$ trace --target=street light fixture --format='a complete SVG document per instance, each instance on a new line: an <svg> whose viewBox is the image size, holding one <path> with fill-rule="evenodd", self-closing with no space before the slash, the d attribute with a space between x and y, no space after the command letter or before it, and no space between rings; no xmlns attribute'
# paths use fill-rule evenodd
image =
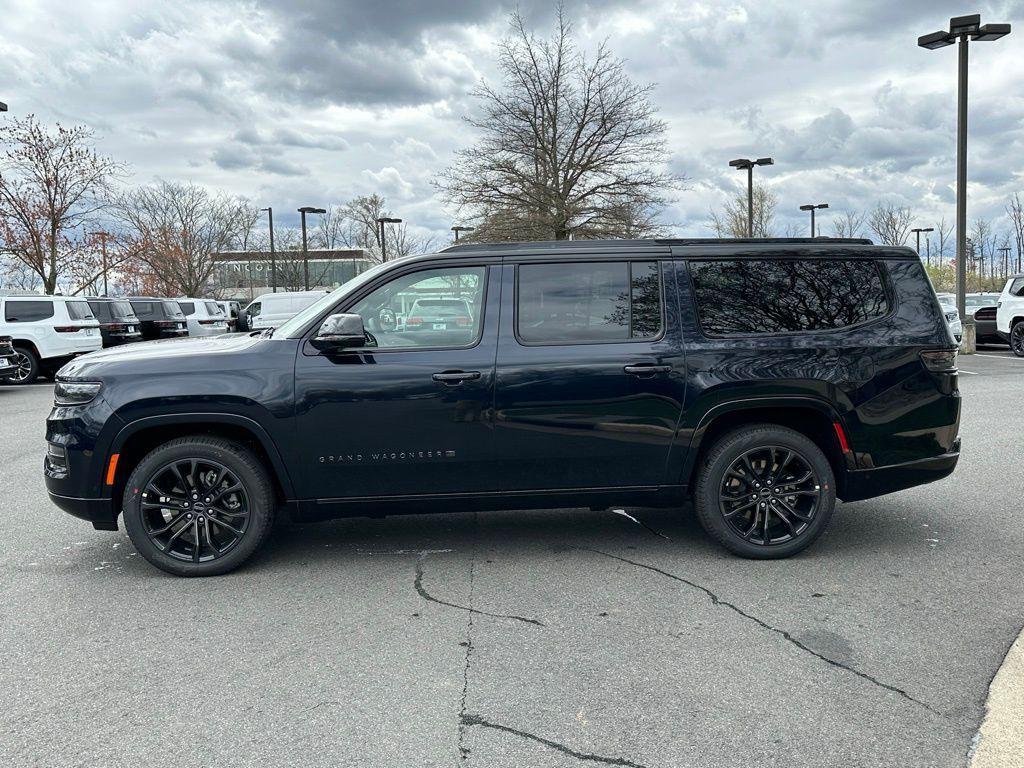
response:
<svg viewBox="0 0 1024 768"><path fill-rule="evenodd" d="M376 220L379 228L379 239L381 250L382 262L387 262L386 249L385 224L393 224L402 223L402 218L384 217L380 217Z"/></svg>
<svg viewBox="0 0 1024 768"><path fill-rule="evenodd" d="M965 299L967 256L966 240L967 222L966 201L967 189L967 107L968 85L968 41L993 41L1010 33L1010 24L991 24L981 25L979 14L951 18L948 32L939 31L919 37L918 46L931 50L946 47L959 40L957 113L957 153L956 194L957 220L956 297L958 310L961 316L966 316Z"/></svg>
<svg viewBox="0 0 1024 768"><path fill-rule="evenodd" d="M298 209L298 211L301 215L301 224L304 268L304 282L305 290L309 291L309 279L308 258L307 237L306 214L325 214L327 211L323 208L305 206Z"/></svg>
<svg viewBox="0 0 1024 768"><path fill-rule="evenodd" d="M8 107L6 103L0 102L0 112L4 112L8 111Z"/></svg>
<svg viewBox="0 0 1024 768"><path fill-rule="evenodd" d="M748 237L753 238L753 202L752 179L753 167L763 165L774 165L773 159L768 157L751 160L746 158L734 159L729 162L730 166L737 169L744 169L748 171Z"/></svg>
<svg viewBox="0 0 1024 768"><path fill-rule="evenodd" d="M271 276L272 292L276 293L277 284L276 275L275 240L274 232L273 217L272 207L259 209L268 213L270 240Z"/></svg>
<svg viewBox="0 0 1024 768"><path fill-rule="evenodd" d="M921 233L929 233L934 231L934 228L928 227L930 228L914 228L910 230L916 235L916 251L919 258L920 256L920 241ZM930 247L927 262L930 267ZM926 236L926 245L927 243L927 234Z"/></svg>
<svg viewBox="0 0 1024 768"><path fill-rule="evenodd" d="M462 226L457 225L450 228L454 233L454 239L457 244L459 239L460 232L467 232L474 231L476 227Z"/></svg>
<svg viewBox="0 0 1024 768"><path fill-rule="evenodd" d="M827 209L830 205L827 203L822 203L820 204L807 204L799 206L800 211L810 211L811 217L811 228L810 230L811 238L815 238L815 211L818 209Z"/></svg>

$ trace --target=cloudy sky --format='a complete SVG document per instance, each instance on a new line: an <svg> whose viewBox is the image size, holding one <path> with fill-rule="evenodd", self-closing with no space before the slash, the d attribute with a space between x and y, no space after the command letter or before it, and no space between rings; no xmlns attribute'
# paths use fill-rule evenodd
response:
<svg viewBox="0 0 1024 768"><path fill-rule="evenodd" d="M261 0L181 0L171 3L118 0L0 0L0 97L14 113L34 113L45 121L89 124L101 138L101 150L130 163L134 184L160 178L193 181L271 205L284 224L298 204L326 205L375 191L422 233L448 234L452 215L437 198L430 181L474 137L462 119L475 109L468 92L482 78L493 79L495 43L505 32L511 3L504 0ZM950 16L980 11L985 21L1014 23L1015 33L998 42L972 45L970 216L1000 217L1006 198L1024 186L1024 0L967 4L937 0L740 0L731 2L668 0L567 0L566 7L585 49L606 38L637 81L657 83L654 99L670 127L671 165L690 181L663 216L680 236L708 234L708 210L735 192L744 175L726 166L731 157L772 155L777 165L757 173L778 192L780 227L807 223L799 203L828 201L834 210L868 208L881 198L913 206L921 226L953 217L956 49L928 52L916 46L916 36L945 27ZM551 30L551 1L522 0L518 5L539 33Z"/></svg>

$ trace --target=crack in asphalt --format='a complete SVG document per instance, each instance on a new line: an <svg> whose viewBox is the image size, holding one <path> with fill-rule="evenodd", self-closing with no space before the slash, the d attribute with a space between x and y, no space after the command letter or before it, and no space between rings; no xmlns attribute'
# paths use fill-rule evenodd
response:
<svg viewBox="0 0 1024 768"><path fill-rule="evenodd" d="M425 600L449 607L475 614L501 619L510 619L537 626L544 627L544 623L536 619L516 615L496 614L457 604L434 597L423 586L423 579L424 575L423 566L424 554L417 558L414 585L417 593Z"/></svg>
<svg viewBox="0 0 1024 768"><path fill-rule="evenodd" d="M653 572L684 584L705 594L711 601L713 605L728 608L740 616L781 637L794 646L803 651L834 667L847 671L879 687L897 694L906 700L919 706L939 717L945 718L945 715L901 688L881 681L873 676L830 658L807 646L791 635L788 631L778 628L747 612L735 605L721 598L706 587L656 567L598 550L580 547L580 549L597 554Z"/></svg>
<svg viewBox="0 0 1024 768"><path fill-rule="evenodd" d="M465 722L468 693L470 665L473 648L472 630L473 626L473 612L472 608L474 595L476 550L474 546L470 564L469 593L469 609L466 633L466 650L464 666L464 677L461 695L457 739L457 744L460 760L464 762L468 758L470 751L465 745L465 736L466 726Z"/></svg>
<svg viewBox="0 0 1024 768"><path fill-rule="evenodd" d="M596 762L608 765L621 766L628 768L648 768L643 765L624 758L615 758L589 753L579 752L567 746L534 734L496 723L492 723L477 715L463 713L460 718L464 727L479 726L507 733L531 740L580 760Z"/></svg>
<svg viewBox="0 0 1024 768"><path fill-rule="evenodd" d="M612 513L628 519L634 523L644 528L653 534L668 541L673 541L670 537L660 532L633 516L629 514L623 509L619 508L611 509Z"/></svg>

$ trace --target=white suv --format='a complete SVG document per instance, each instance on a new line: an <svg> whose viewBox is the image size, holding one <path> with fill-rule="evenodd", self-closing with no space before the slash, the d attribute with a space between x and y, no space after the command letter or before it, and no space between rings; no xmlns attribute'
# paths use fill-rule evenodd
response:
<svg viewBox="0 0 1024 768"><path fill-rule="evenodd" d="M228 321L220 304L214 300L191 298L180 298L175 300L181 308L182 312L186 317L190 337L223 335L228 332Z"/></svg>
<svg viewBox="0 0 1024 768"><path fill-rule="evenodd" d="M1012 351L1019 357L1024 357L1024 274L1018 274L1009 278L997 302L996 329L998 334L1009 342Z"/></svg>
<svg viewBox="0 0 1024 768"><path fill-rule="evenodd" d="M14 384L29 384L41 374L52 375L61 366L73 357L103 348L100 326L86 299L78 297L31 295L0 295L0 336L11 336L16 355L17 370L7 381Z"/></svg>

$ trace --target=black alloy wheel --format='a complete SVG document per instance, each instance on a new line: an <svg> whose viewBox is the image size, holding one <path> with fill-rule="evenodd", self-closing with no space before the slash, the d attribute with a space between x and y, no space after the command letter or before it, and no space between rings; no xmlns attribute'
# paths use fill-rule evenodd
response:
<svg viewBox="0 0 1024 768"><path fill-rule="evenodd" d="M1011 349L1016 356L1020 357L1024 357L1024 321L1019 321L1012 327L1010 335L1010 343Z"/></svg>

